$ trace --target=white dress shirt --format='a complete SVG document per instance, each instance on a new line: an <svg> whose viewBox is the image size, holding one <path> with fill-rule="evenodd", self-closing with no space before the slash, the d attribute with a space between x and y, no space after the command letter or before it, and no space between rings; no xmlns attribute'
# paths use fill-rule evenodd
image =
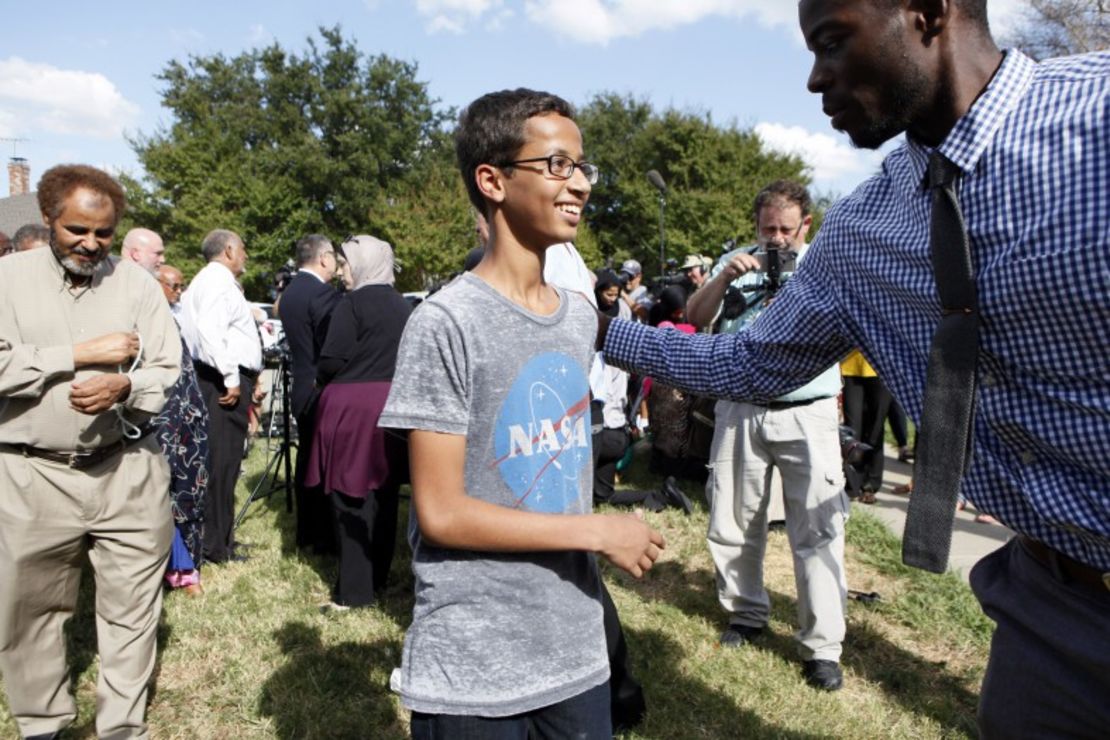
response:
<svg viewBox="0 0 1110 740"><path fill-rule="evenodd" d="M262 368L261 345L257 328L249 306L231 270L219 262L210 262L194 278L180 299L181 311L180 316L181 332L193 359L217 369L223 377L225 388L239 387L239 366L255 372Z"/></svg>
<svg viewBox="0 0 1110 740"><path fill-rule="evenodd" d="M545 252L544 281L567 290L583 293L596 308L596 298L594 294L595 276L585 264L583 259L573 243L568 242L549 246Z"/></svg>

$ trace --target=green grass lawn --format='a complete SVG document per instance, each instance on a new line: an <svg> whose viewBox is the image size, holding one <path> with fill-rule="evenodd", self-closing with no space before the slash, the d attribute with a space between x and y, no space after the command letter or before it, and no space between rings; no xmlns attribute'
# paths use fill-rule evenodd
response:
<svg viewBox="0 0 1110 740"><path fill-rule="evenodd" d="M786 536L771 534L765 571L773 605L771 627L759 643L737 650L721 650L716 641L727 620L717 602L712 565L704 543L707 513L700 487L687 484L684 488L699 505L689 519L676 510L646 516L667 538L668 547L655 568L640 582L607 566L603 569L626 631L635 670L644 685L649 708L646 722L629 738L899 738L974 737L977 694L988 649L990 626L966 586L955 575L935 576L901 566L898 543L877 520L854 509L848 533L848 575L851 589L880 592L883 600L869 605L850 600L843 660L847 683L833 695L812 690L802 682L793 639L795 590ZM320 613L335 574L333 563L296 552L292 541L293 523L281 492L252 506L239 537L256 546L248 563L205 567L203 596L195 599L178 592L167 594L160 633L160 655L148 715L153 738L406 738L408 715L388 688L389 672L399 664L402 639L412 606L408 548L402 535L386 595L377 608L334 614ZM94 738L95 638L88 578L68 636L80 715L69 737ZM240 498L256 482L265 463L264 442L248 458ZM655 485L640 455L625 476L625 486L643 488ZM5 704L0 705L0 737L18 736ZM408 511L403 501L400 516L402 534Z"/></svg>

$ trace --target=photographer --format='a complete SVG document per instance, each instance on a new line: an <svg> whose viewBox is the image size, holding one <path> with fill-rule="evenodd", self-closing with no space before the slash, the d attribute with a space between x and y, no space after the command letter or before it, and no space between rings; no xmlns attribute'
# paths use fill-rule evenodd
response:
<svg viewBox="0 0 1110 740"><path fill-rule="evenodd" d="M760 635L769 618L769 597L763 586L763 564L772 466L781 473L787 533L793 553L798 595L799 645L807 683L829 691L841 688L842 676L838 664L845 630L844 607L847 589L843 563L844 527L848 503L844 494L837 421L838 370L835 365L802 388L767 403L717 401L707 494L711 507L708 542L718 575L719 600L729 614L729 625L720 638L722 646L739 647ZM754 209L759 245L734 249L722 256L705 285L691 296L686 312L691 323L704 327L716 322L719 333L732 333L754 320L790 276L795 260L803 257L811 221L809 193L798 183L782 180L770 184L755 197Z"/></svg>
<svg viewBox="0 0 1110 740"><path fill-rule="evenodd" d="M707 283L710 273L712 262L709 258L696 254L689 254L679 269L683 274L688 297L692 297Z"/></svg>
<svg viewBox="0 0 1110 740"><path fill-rule="evenodd" d="M621 282L621 298L628 306L638 321L645 321L649 309L653 302L652 298L643 282L643 274L642 267L637 260L631 259L624 261L618 274Z"/></svg>

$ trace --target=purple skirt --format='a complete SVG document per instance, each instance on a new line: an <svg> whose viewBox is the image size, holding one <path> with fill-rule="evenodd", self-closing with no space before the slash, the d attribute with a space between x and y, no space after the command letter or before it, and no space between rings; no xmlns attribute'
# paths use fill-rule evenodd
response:
<svg viewBox="0 0 1110 740"><path fill-rule="evenodd" d="M390 480L396 466L396 444L391 444L384 429L379 429L378 422L391 386L389 380L353 383L335 383L327 385L318 402L315 431L306 478L306 486L316 487L322 484L325 492L339 492L351 497L364 498L370 493L384 487Z"/></svg>

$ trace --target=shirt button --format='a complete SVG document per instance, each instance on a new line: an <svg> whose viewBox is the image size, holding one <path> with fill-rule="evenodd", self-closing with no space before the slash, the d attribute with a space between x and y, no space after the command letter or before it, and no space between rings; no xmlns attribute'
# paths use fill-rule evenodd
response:
<svg viewBox="0 0 1110 740"><path fill-rule="evenodd" d="M1021 453L1021 462L1025 465L1029 465L1033 463L1036 459L1035 454L1031 451L1027 450Z"/></svg>
<svg viewBox="0 0 1110 740"><path fill-rule="evenodd" d="M994 375L990 373L984 373L982 380L982 384L986 387L993 387L998 383Z"/></svg>

